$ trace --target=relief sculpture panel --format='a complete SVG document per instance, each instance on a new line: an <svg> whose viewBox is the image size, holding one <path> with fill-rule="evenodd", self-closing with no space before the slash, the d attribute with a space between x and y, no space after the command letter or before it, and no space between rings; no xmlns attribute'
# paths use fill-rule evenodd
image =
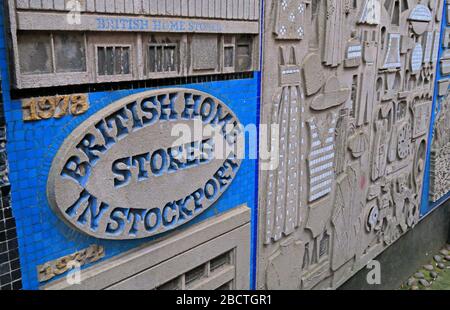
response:
<svg viewBox="0 0 450 310"><path fill-rule="evenodd" d="M441 11L434 1L365 0L361 1L337 0L268 0L265 4L261 117L261 123L275 125L280 135L272 135L272 146L279 144L279 162L266 169L261 165L259 196L259 231L257 288L319 289L336 288L418 223L432 105L440 35ZM449 143L443 125L435 130L435 143ZM438 124L446 122L448 108L444 102Z"/></svg>

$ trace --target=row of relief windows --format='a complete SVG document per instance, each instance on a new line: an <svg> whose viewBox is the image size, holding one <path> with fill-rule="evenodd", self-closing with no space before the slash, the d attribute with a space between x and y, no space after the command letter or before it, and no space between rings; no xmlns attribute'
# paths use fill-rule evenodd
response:
<svg viewBox="0 0 450 310"><path fill-rule="evenodd" d="M128 77L132 79L138 69L133 65L139 58L144 60L137 65L145 66L144 75L150 77L160 75L176 76L184 69L187 74L205 71L211 71L215 73L226 72L239 72L252 71L252 48L253 40L252 36L216 35L194 35L189 37L181 35L168 38L161 36L142 35L142 51L138 48L133 34L124 40L118 39L113 35L94 35L79 33L40 33L33 32L18 34L20 72L22 76L67 73L92 73L99 79L103 77L110 77L113 81L115 76L122 80Z"/></svg>
<svg viewBox="0 0 450 310"><path fill-rule="evenodd" d="M83 35L75 34L76 35L58 34L48 34L29 33L23 34L18 37L20 64L21 74L28 74L62 73L67 72L86 72L86 60L85 39Z"/></svg>

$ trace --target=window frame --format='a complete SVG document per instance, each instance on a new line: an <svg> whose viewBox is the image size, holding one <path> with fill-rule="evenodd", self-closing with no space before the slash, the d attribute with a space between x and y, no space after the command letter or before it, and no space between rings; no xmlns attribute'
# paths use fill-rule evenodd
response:
<svg viewBox="0 0 450 310"><path fill-rule="evenodd" d="M90 83L88 61L88 36L86 32L81 32L84 38L85 60L85 71L73 72L57 72L56 67L56 57L54 39L54 35L57 31L36 31L36 32L48 35L50 39L50 46L52 71L48 73L34 73L30 74L22 72L20 66L21 62L20 55L17 60L18 72L20 75L20 80L21 88L29 88L44 87L61 86L75 84L86 83ZM65 81L62 84L61 81Z"/></svg>
<svg viewBox="0 0 450 310"><path fill-rule="evenodd" d="M56 63L56 53L55 48L54 37L55 33L53 31L51 34L52 58L53 60L53 69L55 74L65 74L69 73L70 74L79 73L88 74L89 71L88 66L88 56L87 58L88 53L88 49L87 36L85 32L82 32L83 39L84 45L84 63L85 67L84 71L75 71L61 72L57 72Z"/></svg>
<svg viewBox="0 0 450 310"><path fill-rule="evenodd" d="M225 73L232 73L236 72L236 58L237 54L236 41L236 36L234 35L223 35L221 40L222 44L221 53L221 62L222 72ZM225 64L225 49L230 47L234 49L232 53L233 57L233 63L231 67L226 67ZM231 43L225 43L225 37L228 36L231 38Z"/></svg>
<svg viewBox="0 0 450 310"><path fill-rule="evenodd" d="M253 65L254 59L254 40L252 37L248 36L244 36L240 35L242 36L236 36L235 39L235 71L238 72L249 72L254 70L254 63ZM242 69L238 67L238 61L239 57L241 57L245 55L242 55L238 54L240 45L241 46L247 46L249 51L249 55L245 56L249 58L249 67L246 69Z"/></svg>
<svg viewBox="0 0 450 310"><path fill-rule="evenodd" d="M166 43L156 42L158 43L151 42L147 42L146 47L145 60L146 66L146 70L145 74L147 77L160 76L168 76L179 75L180 71L181 58L180 51L180 45L178 42L170 43ZM155 72L150 71L150 48L152 47L157 48L161 46L163 50L163 54L165 56L164 52L165 48L170 47L175 47L175 56L177 57L177 61L175 65L176 69L173 71L153 71ZM163 58L164 59L165 58L163 55Z"/></svg>
<svg viewBox="0 0 450 310"><path fill-rule="evenodd" d="M93 43L94 49L94 63L95 69L93 69L95 76L96 82L106 82L123 81L134 80L133 73L134 69L133 52L134 54L133 44L126 44L115 43L111 44L107 43ZM123 48L129 48L129 73L127 74L99 75L99 71L98 64L99 59L98 54L98 48L107 48L112 46L114 49L118 47ZM114 67L115 69L115 62Z"/></svg>

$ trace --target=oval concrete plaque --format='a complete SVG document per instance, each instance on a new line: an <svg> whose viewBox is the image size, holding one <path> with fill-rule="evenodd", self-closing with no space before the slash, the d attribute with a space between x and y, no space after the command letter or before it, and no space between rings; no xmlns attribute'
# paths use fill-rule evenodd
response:
<svg viewBox="0 0 450 310"><path fill-rule="evenodd" d="M51 208L70 226L93 237L118 240L144 238L172 230L192 220L216 202L231 183L242 162L236 156L239 137L242 133L241 125L232 111L221 101L205 93L188 89L165 89L140 93L115 102L92 116L78 127L67 137L53 161L47 185L47 195Z"/></svg>

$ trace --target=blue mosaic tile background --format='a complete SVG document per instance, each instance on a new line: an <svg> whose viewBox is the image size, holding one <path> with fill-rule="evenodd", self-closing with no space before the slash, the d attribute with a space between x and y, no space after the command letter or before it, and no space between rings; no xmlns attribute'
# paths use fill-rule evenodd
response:
<svg viewBox="0 0 450 310"><path fill-rule="evenodd" d="M7 155L5 151L5 146L6 142L5 137L4 100L10 97L9 82L7 71L6 45L4 38L4 23L3 15L4 11L0 9L0 66L1 80L0 93L0 290L22 289L21 275L16 224L15 219L12 212L12 208L10 198L10 186L8 178L7 159Z"/></svg>
<svg viewBox="0 0 450 310"><path fill-rule="evenodd" d="M15 100L5 105L5 113L8 129L8 150L10 167L10 180L12 185L12 202L17 223L23 278L23 288L28 289L36 289L39 285L37 278L36 266L86 248L92 244L104 245L107 259L137 246L152 239L129 241L104 241L88 237L69 228L51 211L46 198L46 183L52 160L65 139L76 127L93 114L119 99L148 89L135 89L93 93L89 94L90 110L85 114L77 117L67 116L59 120L53 119L26 123L22 121L21 101ZM243 125L257 124L258 96L258 73L250 79L212 82L199 84L180 85L176 87L190 88L206 92L218 98L233 110ZM181 229L215 215L245 203L252 209L256 208L255 190L257 173L257 160L244 160L237 176L229 188L213 206Z"/></svg>
<svg viewBox="0 0 450 310"><path fill-rule="evenodd" d="M438 64L436 71L436 77L433 103L432 110L431 124L427 154L427 160L423 188L421 208L421 215L422 217L428 214L433 210L441 205L450 198L450 193L444 196L438 201L433 203L429 201L430 178L430 164L431 146L434 128L435 121L438 114L440 110L440 101L444 98L438 96L438 82L441 80L450 78L450 75L442 75L441 72L440 63L438 60ZM448 17L447 6L448 0L444 0L444 6L443 15L441 28L440 49L438 59L439 60L444 52L443 43L444 38L446 29L450 27L446 27L449 16Z"/></svg>

